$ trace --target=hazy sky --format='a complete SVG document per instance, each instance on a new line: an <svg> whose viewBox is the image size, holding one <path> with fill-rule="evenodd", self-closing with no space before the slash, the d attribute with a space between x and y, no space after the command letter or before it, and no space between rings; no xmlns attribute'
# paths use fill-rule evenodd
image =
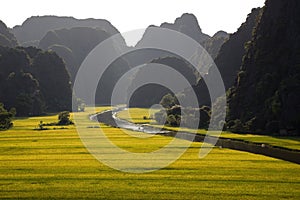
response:
<svg viewBox="0 0 300 200"><path fill-rule="evenodd" d="M1 6L0 19L10 27L21 24L27 18L31 16L44 15L73 16L76 18L99 18L109 20L121 33L135 29L145 28L150 24L159 25L163 22L173 22L175 18L181 16L184 12L193 13L197 18L200 26L203 32L212 35L219 30L223 30L231 33L236 31L253 7L264 6L264 0L104 0L85 0L81 1L75 0L7 0L1 2Z"/></svg>

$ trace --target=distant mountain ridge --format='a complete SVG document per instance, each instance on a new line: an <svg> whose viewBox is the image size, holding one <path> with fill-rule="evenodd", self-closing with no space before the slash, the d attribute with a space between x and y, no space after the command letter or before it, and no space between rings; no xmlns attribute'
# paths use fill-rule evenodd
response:
<svg viewBox="0 0 300 200"><path fill-rule="evenodd" d="M196 17L192 14L188 13L184 13L182 16L175 19L174 23L169 23L165 22L160 25L159 27L161 28L165 28L177 31L187 35L188 36L192 38L201 44L202 44L207 40L211 38L210 36L202 32L202 31L198 23L198 21ZM147 29L146 30L142 38L137 44L137 47L141 41L142 43L143 41L143 40L147 39L148 34ZM148 27L158 27L153 25L152 25Z"/></svg>
<svg viewBox="0 0 300 200"><path fill-rule="evenodd" d="M230 35L228 40L220 47L220 50L214 61L220 73L224 83L225 89L226 90L233 86L237 75L239 71L242 64L243 57L246 51L244 46L247 42L251 40L252 36L253 29L255 28L257 22L257 18L261 9L257 8L252 10L250 14L248 15L246 20L239 28L236 32ZM197 96L200 105L211 105L209 93L206 85L204 79L200 79L198 83L192 88L187 88L182 94L188 94L194 90ZM216 72L209 68L207 76L205 75L208 80L211 74ZM218 35L224 35L221 31L213 37L218 37Z"/></svg>
<svg viewBox="0 0 300 200"><path fill-rule="evenodd" d="M136 45L136 47L141 47L151 45L153 41L160 43L165 43L165 39L156 33L153 27L158 28L163 28L173 30L179 32L188 36L204 47L213 58L218 54L221 47L228 38L229 36L226 32L222 31L218 32L212 37L202 32L197 19L193 14L185 13L180 17L175 19L174 23L163 23L158 27L152 25L147 28L142 38ZM185 76L191 85L195 85L199 79L200 76L194 67L189 64L178 55L173 54L173 52L168 52L157 49L143 49L125 57L132 66L134 66L146 63L158 63L170 66L172 68L178 71ZM130 101L130 106L134 106L147 107L153 104L157 104L163 96L170 92L167 88L160 87L155 84L149 85L139 88L134 94ZM202 73L206 73L210 66L206 65L202 60L202 50L197 51L189 58L200 64L196 66ZM133 77L132 83L135 84L135 78Z"/></svg>
<svg viewBox="0 0 300 200"><path fill-rule="evenodd" d="M175 93L183 90L182 85L178 85L176 77L170 76L164 76L163 79L174 86L174 90L172 91L165 87L161 86L157 84L150 84L144 85L134 92L130 99L129 104L130 107L150 107L154 104L158 104L164 95L171 93ZM146 79L152 71L147 71L147 65L151 65L153 63L162 64L167 66L175 70L179 73L192 85L196 84L200 76L192 65L182 59L175 57L170 56L170 57L159 58L154 60L149 64L146 64L145 67L138 71L133 78L131 87L129 87L129 94L131 94L132 87L140 85L140 81ZM159 74L156 75L159 76Z"/></svg>
<svg viewBox="0 0 300 200"><path fill-rule="evenodd" d="M76 27L88 27L93 28L100 27L111 35L119 33L119 32L109 21L102 19L77 19L73 17L69 17L47 16L34 16L25 20L22 25L13 27L12 32L16 37L20 44L24 46L31 46L29 45L37 46L39 41L47 34L47 32L59 29L64 29L62 28L68 29Z"/></svg>
<svg viewBox="0 0 300 200"><path fill-rule="evenodd" d="M220 31L214 34L213 38L202 32L202 30L200 27L197 19L193 14L189 13L184 13L182 16L175 19L174 23L169 23L165 22L160 25L161 26L156 26L152 25L147 28L141 39L135 46L139 46L145 43L151 42L151 40L156 39L154 40L159 40L160 38L154 36L149 32L151 27L162 28L166 28L172 30L177 31L186 35L190 37L196 41L200 44L210 53L213 58L217 55L220 48L224 42L228 39L229 35L229 34L223 31ZM214 40L218 40L218 43L215 43ZM164 57L169 55L164 55L166 56L161 56Z"/></svg>
<svg viewBox="0 0 300 200"><path fill-rule="evenodd" d="M64 59L67 68L71 76L72 83L74 83L76 76L77 72L83 61L86 57L97 45L111 36L111 33L105 31L100 27L93 28L89 27L76 27L68 29L62 29L50 31L43 37L39 43L39 48L46 50L53 50ZM112 91L113 87L115 83L125 72L129 70L129 65L124 59L120 58L114 62L109 67L103 76L100 80L99 84L99 88L97 92L96 98L97 104L109 104ZM115 42L122 48L126 48L126 44L121 37L121 41ZM91 99L83 99L87 103L91 103L94 101ZM115 48L116 53L119 50ZM98 67L104 67L103 65Z"/></svg>
<svg viewBox="0 0 300 200"><path fill-rule="evenodd" d="M72 83L74 80L77 72L82 62L90 51L94 49L95 46L106 39L111 35L105 31L99 29L87 27L75 27L68 29L62 29L50 31L40 40L38 47L45 50L52 50L54 51L65 60L69 72L72 78Z"/></svg>
<svg viewBox="0 0 300 200"><path fill-rule="evenodd" d="M107 38L120 32L106 20L96 19L89 19L79 20L72 17L42 16L28 18L21 26L15 26L12 30L19 40L21 45L26 46L31 45L36 46L44 50L54 50L58 55L64 59L68 70L71 76L71 81L73 82L79 67L86 55L98 44ZM213 58L215 58L224 42L228 39L229 35L221 31L217 33L212 37L202 32L197 19L193 14L186 13L175 19L173 23L162 23L159 28L165 28L177 31L187 35L206 48ZM158 60L168 57L166 64L170 64L174 67L174 61L182 64L182 66L175 66L182 72L186 74L190 73L188 66L185 62L178 62L179 57L171 53L158 50L150 50L148 49L135 52L124 56L115 63L116 70L109 73L118 74L115 78L121 76L120 71L125 73L128 69L141 64L150 63L154 60ZM149 42L154 39L162 39L149 37L148 28L141 39L136 46ZM113 81L108 79L106 84L106 88L113 87ZM209 66L200 67L206 72ZM197 56L196 51L193 59L202 59ZM198 75L194 74L192 79L199 79ZM191 84L196 84L193 80ZM137 98L140 95L136 94ZM126 45L124 40L124 47ZM120 64L121 66L116 66Z"/></svg>

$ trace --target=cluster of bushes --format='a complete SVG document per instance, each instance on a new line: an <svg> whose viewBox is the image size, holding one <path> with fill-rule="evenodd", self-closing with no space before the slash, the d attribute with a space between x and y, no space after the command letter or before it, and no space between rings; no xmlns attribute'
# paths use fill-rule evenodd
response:
<svg viewBox="0 0 300 200"><path fill-rule="evenodd" d="M62 126L73 125L74 123L70 118L70 112L68 111L63 111L58 114L58 122L46 123L46 124L41 121L40 122L38 125L38 128L34 130L47 130L49 129L44 127L49 126Z"/></svg>
<svg viewBox="0 0 300 200"><path fill-rule="evenodd" d="M174 107L170 108L163 109L158 112L154 114L154 118L159 124L163 124L171 126L179 126L181 122L181 107L179 106L172 106Z"/></svg>
<svg viewBox="0 0 300 200"><path fill-rule="evenodd" d="M58 117L58 121L57 125L70 125L74 124L70 119L70 112L68 111L64 111L60 113L59 113Z"/></svg>
<svg viewBox="0 0 300 200"><path fill-rule="evenodd" d="M4 104L0 102L0 131L10 129L13 125L12 121L16 114L16 110L15 108L11 108L9 111L4 108ZM47 126L56 126L69 125L73 125L74 123L70 118L70 112L68 111L63 111L58 114L58 122L49 123L45 124L42 120L38 125L38 130L46 130L48 129L44 127Z"/></svg>
<svg viewBox="0 0 300 200"><path fill-rule="evenodd" d="M209 107L208 106L204 106L200 108L193 108L189 107L185 108L179 105L178 106L178 101L176 97L171 95L172 94L167 94L169 95L164 96L160 103L160 104L165 108L159 111L160 112L155 113L154 118L157 122L157 123L175 127L179 126L183 126L189 128L196 128L207 129L209 126L211 115L211 111Z"/></svg>
<svg viewBox="0 0 300 200"><path fill-rule="evenodd" d="M12 127L13 126L12 119L15 115L16 114L16 110L13 108L12 108L8 111L5 109L3 104L1 102L0 105L0 130L6 130Z"/></svg>

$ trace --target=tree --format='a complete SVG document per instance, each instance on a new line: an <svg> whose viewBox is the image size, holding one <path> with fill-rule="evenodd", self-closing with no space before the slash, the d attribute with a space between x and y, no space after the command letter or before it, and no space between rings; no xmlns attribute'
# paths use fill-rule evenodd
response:
<svg viewBox="0 0 300 200"><path fill-rule="evenodd" d="M60 112L66 110L71 110L72 102L72 92L69 74L66 69L63 60L54 53L52 52L45 52L34 47L23 47L9 48L0 46L0 101L8 108L15 107L18 111L17 116L29 116L40 115L46 112ZM84 109L82 105L80 109Z"/></svg>
<svg viewBox="0 0 300 200"><path fill-rule="evenodd" d="M172 108L174 106L179 104L177 98L171 94L170 93L166 95L161 99L160 104L165 108Z"/></svg>
<svg viewBox="0 0 300 200"><path fill-rule="evenodd" d="M168 115L167 118L167 125L174 126L179 126L178 121L180 124L180 121L178 120L178 116L176 116L172 114L170 115Z"/></svg>
<svg viewBox="0 0 300 200"><path fill-rule="evenodd" d="M50 51L44 52L40 50L35 56L31 68L31 73L38 81L41 94L45 102L47 109L46 111L50 112L54 112L68 110L72 110L72 91L71 87L70 76L66 68L63 60L59 57L58 57L56 53Z"/></svg>
<svg viewBox="0 0 300 200"><path fill-rule="evenodd" d="M14 108L13 108L9 111L8 111L5 109L3 104L1 102L0 105L0 130L6 130L12 127L13 126L12 119L14 116L16 112Z"/></svg>
<svg viewBox="0 0 300 200"><path fill-rule="evenodd" d="M74 124L70 119L70 112L68 111L62 111L64 112L60 112L58 116L58 121L59 119L58 125L67 125Z"/></svg>

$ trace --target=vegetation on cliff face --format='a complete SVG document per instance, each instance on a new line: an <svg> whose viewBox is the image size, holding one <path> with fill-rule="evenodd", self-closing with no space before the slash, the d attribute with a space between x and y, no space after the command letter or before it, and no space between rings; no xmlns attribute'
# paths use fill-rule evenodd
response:
<svg viewBox="0 0 300 200"><path fill-rule="evenodd" d="M228 113L226 127L230 130L238 132L253 132L269 134L295 135L299 134L300 126L300 50L300 16L298 12L300 9L299 3L295 0L289 1L271 0L267 0L263 9L253 9L246 21L224 44L215 60L219 70L223 78L228 98ZM200 105L209 105L211 104L206 86L201 78L199 82L193 89L196 91ZM187 89L182 93L185 94L192 89ZM210 70L207 75L209 79Z"/></svg>
<svg viewBox="0 0 300 200"><path fill-rule="evenodd" d="M245 22L241 26L235 33L231 34L228 40L226 38L226 33L221 32L217 33L214 37L204 43L204 45L210 42L223 43L221 42L225 40L225 43L221 46L215 59L216 64L224 82L224 85L226 90L233 86L235 80L238 72L242 63L243 57L246 51L245 48L245 44L248 44L252 37L252 33L255 26L259 17L261 10L260 8L256 8L249 14ZM201 119L199 124L199 128L207 128L210 118L210 110L211 102L208 89L202 77L197 84L191 88L187 88L182 92L180 92L178 96L182 99L181 100L187 103L190 102L188 98L190 93L194 90L197 96L199 104L201 108L194 108L193 113L191 108L190 110L184 108L189 111L181 117L182 121L185 126L189 126L187 122L191 122L195 117L195 111L200 112ZM176 123L169 123L170 120L167 119L175 117L179 118L179 115L174 115L172 107L176 108L178 103L177 104L171 103L169 107L164 115L167 115L163 118L163 112L157 113L158 121L166 120L167 125L173 125ZM205 75L207 79L211 79L211 74L216 72L211 69L208 69L208 74ZM170 95L167 95L162 98L161 104L165 100L170 98ZM218 111L218 100L216 99L214 103L216 107L215 107ZM217 45L210 45L216 48ZM177 119L177 123L181 120ZM218 39L223 40L218 42ZM164 105L165 108L169 106ZM208 48L207 44L205 48ZM219 94L220 96L223 94Z"/></svg>
<svg viewBox="0 0 300 200"><path fill-rule="evenodd" d="M18 44L16 39L15 37L10 31L4 23L0 20L0 46L14 47Z"/></svg>
<svg viewBox="0 0 300 200"><path fill-rule="evenodd" d="M247 44L247 52L244 57L242 66L234 86L229 93L229 113L228 118L230 128L240 131L250 131L287 134L296 134L300 129L300 36L300 17L299 13L300 7L299 1L295 0L286 1L276 0L267 0L262 15L256 28L255 27L253 38L251 42Z"/></svg>
<svg viewBox="0 0 300 200"><path fill-rule="evenodd" d="M229 38L222 46L218 54L215 59L216 66L217 66L222 76L223 82L224 80L224 85L226 90L233 86L235 79L240 68L242 64L243 57L246 52L245 47L250 40L251 42L253 30L255 27L260 16L261 8L254 8L251 12L247 17L245 21L238 29L235 33L231 34ZM214 72L209 72L212 73Z"/></svg>
<svg viewBox="0 0 300 200"><path fill-rule="evenodd" d="M246 20L235 33L231 34L229 38L222 46L218 54L215 59L215 63L222 77L224 84L226 90L233 86L235 80L238 72L240 69L242 63L242 59L245 53L245 44L251 40L253 30L257 22L258 17L260 12L259 8L253 10L248 16ZM182 92L185 96L189 96L193 89L198 97L199 105L211 105L209 93L206 85L204 79L200 79L198 83L192 88L188 88ZM207 79L210 79L210 74L217 73L210 68L207 75L205 75Z"/></svg>
<svg viewBox="0 0 300 200"><path fill-rule="evenodd" d="M300 28L299 3L295 0L286 1L274 0L267 0L263 9L257 8L252 10L247 19L236 32L230 35L221 31L211 37L203 33L194 15L185 13L172 23L163 23L159 27L173 30L186 34L202 45L213 57L223 79L228 98L228 106L227 127L233 131L248 132L258 132L292 134L298 134L300 127L300 59ZM119 32L110 23L104 20L79 20L67 17L44 16L28 18L21 26L14 27L12 32L0 20L0 100L8 108L16 107L18 116L36 115L48 111L55 111L70 110L72 97L71 84L74 80L79 67L86 56L98 43ZM183 74L194 87L186 88L179 94L180 98L186 98L192 90L196 92L200 106L209 106L215 102L211 102L206 85L197 72L186 62L179 57L170 53L159 50L145 50L128 54L117 60L106 70L100 81L96 96L96 103L109 104L112 91L118 79L132 67L144 63L152 64L157 63L167 65ZM153 84L148 84L138 89L130 99L131 106L147 107L158 102L165 94L172 93L169 89ZM152 37L150 28L145 31L141 40L137 43L136 47L160 38ZM207 79L211 78L210 74L216 73L209 66L204 66L203 70ZM42 50L32 47L16 47L18 44L14 32L22 45L38 45ZM135 85L135 77L131 77L132 85ZM132 48L123 43L122 48ZM170 112L177 104L169 106ZM178 121L175 116L168 121ZM143 71L139 71L134 75L138 76ZM45 27L37 30L37 26ZM91 103L90 98L86 103Z"/></svg>
<svg viewBox="0 0 300 200"><path fill-rule="evenodd" d="M215 59L218 55L224 43L229 39L230 35L227 33L223 31L220 31L215 34L209 39L204 42L203 47L205 48L212 58L213 59Z"/></svg>
<svg viewBox="0 0 300 200"><path fill-rule="evenodd" d="M46 111L56 111L71 110L72 100L72 91L71 87L70 76L63 61L55 52L51 51L46 51L38 50L36 55L32 58L31 73L38 81L41 94L46 105Z"/></svg>
<svg viewBox="0 0 300 200"><path fill-rule="evenodd" d="M0 46L0 101L8 108L16 107L17 111L17 116L23 116L38 115L47 111L55 111L70 110L72 101L71 102L72 94L69 76L65 68L63 61L53 52L47 52L31 47L25 48L21 47L15 48L4 47Z"/></svg>

